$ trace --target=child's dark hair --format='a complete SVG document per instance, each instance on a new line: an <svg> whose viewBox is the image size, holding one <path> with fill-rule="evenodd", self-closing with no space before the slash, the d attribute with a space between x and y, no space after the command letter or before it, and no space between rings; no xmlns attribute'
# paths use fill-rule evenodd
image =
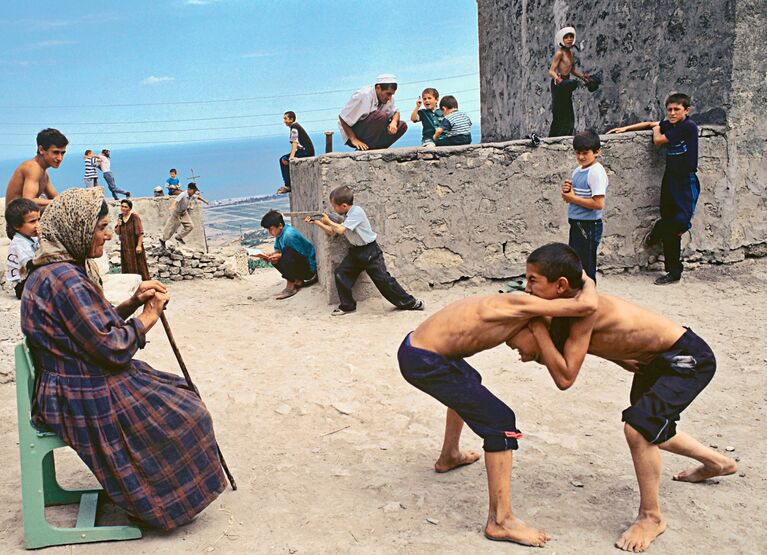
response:
<svg viewBox="0 0 767 555"><path fill-rule="evenodd" d="M601 146L599 135L592 130L588 130L576 134L573 139L573 149L577 152L591 151L596 153L600 150Z"/></svg>
<svg viewBox="0 0 767 555"><path fill-rule="evenodd" d="M331 191L330 195L330 200L334 203L338 205L346 204L353 205L353 201L354 197L353 192L348 186L340 186Z"/></svg>
<svg viewBox="0 0 767 555"><path fill-rule="evenodd" d="M451 95L447 95L440 100L439 105L440 108L454 109L458 109L458 103L455 97Z"/></svg>
<svg viewBox="0 0 767 555"><path fill-rule="evenodd" d="M186 185L188 189L192 189L196 191L198 191L198 188L195 182L190 182Z"/></svg>
<svg viewBox="0 0 767 555"><path fill-rule="evenodd" d="M126 204L132 211L133 205L132 201L126 198L121 200L120 204Z"/></svg>
<svg viewBox="0 0 767 555"><path fill-rule="evenodd" d="M26 215L32 212L40 212L40 207L32 200L25 198L17 198L10 202L5 211L6 228L7 234L10 239L14 237L16 230L24 224L24 219Z"/></svg>
<svg viewBox="0 0 767 555"><path fill-rule="evenodd" d="M263 228L267 229L271 227L276 227L280 225L285 225L284 219L282 214L278 210L270 209L262 218L260 224Z"/></svg>
<svg viewBox="0 0 767 555"><path fill-rule="evenodd" d="M379 86L382 91L392 90L396 91L398 86L397 83L378 83L377 86Z"/></svg>
<svg viewBox="0 0 767 555"><path fill-rule="evenodd" d="M106 202L107 201L102 201L102 203L99 211L97 215L97 220L99 220L103 218L109 214L109 207Z"/></svg>
<svg viewBox="0 0 767 555"><path fill-rule="evenodd" d="M427 94L431 95L434 98L438 100L439 98L439 94L436 88L427 88L422 91L421 96L422 97Z"/></svg>
<svg viewBox="0 0 767 555"><path fill-rule="evenodd" d="M174 168L173 168L169 170L169 173L177 173L177 170Z"/></svg>
<svg viewBox="0 0 767 555"><path fill-rule="evenodd" d="M685 109L690 108L691 104L691 98L689 95L682 93L674 93L669 95L666 99L665 104L666 108L670 104L681 104Z"/></svg>
<svg viewBox="0 0 767 555"><path fill-rule="evenodd" d="M535 265L540 273L545 276L549 282L553 282L561 277L565 277L568 281L569 285L574 289L581 289L583 286L582 274L583 270L581 262L575 250L563 243L549 243L534 250L527 258L527 263Z"/></svg>
<svg viewBox="0 0 767 555"><path fill-rule="evenodd" d="M92 154L92 150L89 149L85 151L84 155L87 156L90 154Z"/></svg>
<svg viewBox="0 0 767 555"><path fill-rule="evenodd" d="M296 115L294 111L287 111L283 113L285 114L284 115L288 116L288 118L295 122L296 120Z"/></svg>
<svg viewBox="0 0 767 555"><path fill-rule="evenodd" d="M67 146L69 141L59 130L52 128L48 128L41 130L37 135L36 140L37 146L42 146L44 150L48 150L52 146L56 146L62 148Z"/></svg>

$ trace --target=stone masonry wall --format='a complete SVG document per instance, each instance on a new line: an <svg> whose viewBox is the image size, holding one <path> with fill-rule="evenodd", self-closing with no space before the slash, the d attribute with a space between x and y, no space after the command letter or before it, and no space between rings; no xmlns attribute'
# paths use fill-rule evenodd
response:
<svg viewBox="0 0 767 555"><path fill-rule="evenodd" d="M592 127L601 132L618 125L663 117L663 100L672 91L685 91L694 97L694 120L703 123L724 124L737 92L731 91L731 77L741 61L735 54L737 33L750 48L764 43L765 0L712 0L682 3L671 0L478 0L479 47L482 112L482 141L487 142L523 138L531 131L546 136L551 120L550 78L547 73L555 50L553 39L557 30L569 24L576 28L576 55L581 67L590 73L602 71L602 87L593 94L580 87L574 94L577 131Z"/></svg>
<svg viewBox="0 0 767 555"><path fill-rule="evenodd" d="M292 169L292 211L329 210L328 192L339 185L350 185L355 192L355 203L366 209L386 258L388 269L403 285L414 290L447 286L463 279L502 279L523 273L525 257L536 247L552 241L568 242L566 207L560 196L560 185L576 166L570 138L545 140L537 149L522 141L432 149L412 148L360 153L336 153L294 162ZM645 250L640 243L659 213L660 183L664 166L664 151L652 145L650 131L604 137L600 158L610 177L605 214L605 230L599 257L601 270L657 267L660 250ZM702 187L689 244L685 238L685 260L722 263L762 254L767 242L763 221L765 197L763 189L746 196L727 178L729 143L721 127L704 127L700 143L699 177ZM295 225L316 245L320 279L330 303L337 300L332 273L349 245L343 238L327 238L317 227L295 221ZM360 299L372 292L366 277L358 284Z"/></svg>

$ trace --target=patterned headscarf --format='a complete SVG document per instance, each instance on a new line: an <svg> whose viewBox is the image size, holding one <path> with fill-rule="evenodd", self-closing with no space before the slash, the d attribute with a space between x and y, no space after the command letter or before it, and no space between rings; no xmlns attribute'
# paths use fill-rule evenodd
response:
<svg viewBox="0 0 767 555"><path fill-rule="evenodd" d="M76 188L65 191L56 197L45 209L41 218L39 228L40 244L33 262L34 266L40 266L58 262L70 262L84 267L92 281L100 288L102 284L97 265L93 259L88 258L93 240L98 214L104 201L102 187L84 189Z"/></svg>

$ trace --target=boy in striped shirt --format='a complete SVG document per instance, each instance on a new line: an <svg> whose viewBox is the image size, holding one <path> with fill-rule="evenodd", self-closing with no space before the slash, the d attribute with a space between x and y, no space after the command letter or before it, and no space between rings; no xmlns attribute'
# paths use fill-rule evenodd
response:
<svg viewBox="0 0 767 555"><path fill-rule="evenodd" d="M608 179L605 169L596 159L601 146L599 137L594 131L586 131L574 135L573 146L579 166L574 170L570 179L565 180L561 191L562 198L568 205L568 220L570 224L569 245L576 251L587 275L596 282L597 252L603 230L602 215L608 183Z"/></svg>
<svg viewBox="0 0 767 555"><path fill-rule="evenodd" d="M444 117L436 128L433 138L437 146L467 145L471 143L471 127L472 123L469 117L464 113L459 111L457 100L452 96L448 95L441 99L439 105Z"/></svg>

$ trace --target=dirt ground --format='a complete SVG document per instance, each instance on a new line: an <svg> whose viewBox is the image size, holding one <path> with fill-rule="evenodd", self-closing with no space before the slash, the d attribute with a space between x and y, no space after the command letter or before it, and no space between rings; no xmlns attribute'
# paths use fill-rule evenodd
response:
<svg viewBox="0 0 767 555"><path fill-rule="evenodd" d="M483 462L441 476L431 470L441 443L445 408L405 382L399 374L395 354L404 335L432 312L461 297L498 290L493 283L425 293L426 313L396 312L381 298L362 302L356 314L332 319L318 289L307 289L285 302L272 299L282 286L275 270L261 270L246 279L172 283L168 318L192 374L214 418L218 440L240 489L226 491L192 523L172 533L147 532L141 541L50 548L44 552L65 554L266 553L524 553L535 549L491 542L481 535L487 509L486 477ZM731 446L740 466L736 475L696 485L672 482L671 474L691 465L679 457L665 454L661 496L669 528L650 548L650 553L765 553L767 488L763 471L767 453L762 429L765 424L767 348L760 322L767 311L767 260L747 261L736 265L702 267L688 272L680 285L654 287L651 274L619 274L602 277L599 288L651 308L690 326L713 346L720 368L711 384L684 414L679 428L722 451ZM627 405L631 375L609 363L590 357L576 384L566 392L558 391L542 366L521 363L505 346L471 358L490 389L512 406L525 437L514 456L513 501L517 515L552 535L546 553L618 554L612 544L632 520L638 505L638 492L619 414ZM23 541L14 383L0 386L0 531L1 553L22 553ZM4 296L0 301L0 365L5 373L11 370L13 345L18 339L18 302ZM150 332L148 346L137 356L161 370L178 371L160 325ZM88 473L71 452L59 458L59 471L67 484L88 479ZM482 441L467 428L463 447L480 450Z"/></svg>

